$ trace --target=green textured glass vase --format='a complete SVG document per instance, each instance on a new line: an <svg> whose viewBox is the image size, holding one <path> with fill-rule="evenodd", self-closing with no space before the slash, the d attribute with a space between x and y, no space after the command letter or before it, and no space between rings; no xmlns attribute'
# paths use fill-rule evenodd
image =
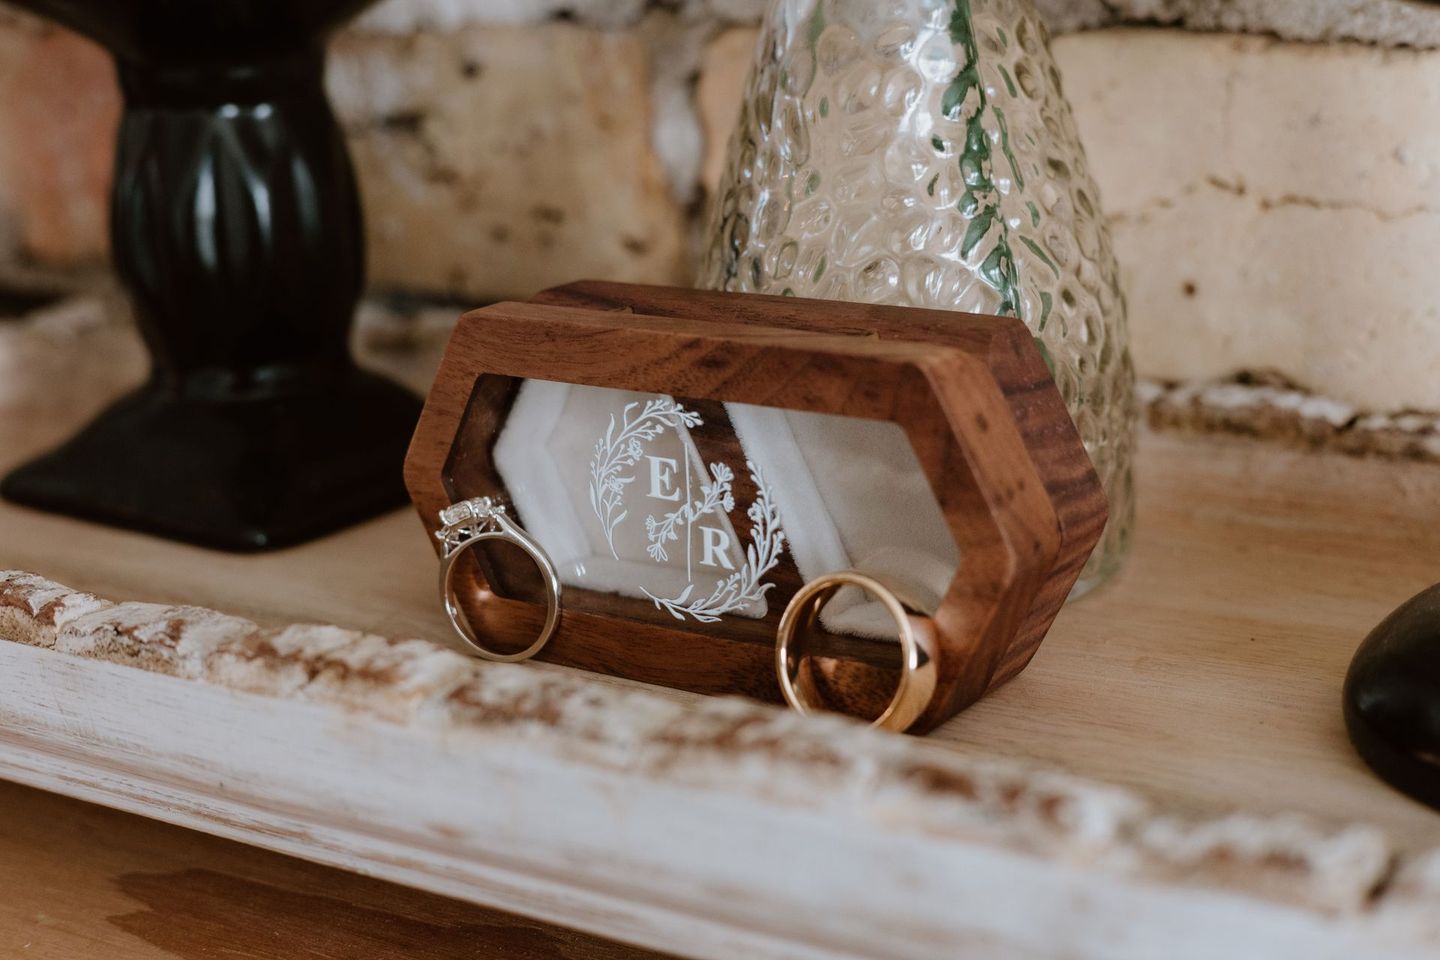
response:
<svg viewBox="0 0 1440 960"><path fill-rule="evenodd" d="M1119 567L1128 549L1134 514L1131 463L1135 425L1134 378L1128 352L1125 307L1108 233L1042 24L1028 0L775 0L764 23L713 214L699 285L709 288L927 307L1016 316L1028 325L1042 349L1110 498L1111 522L1075 590L1090 590Z"/></svg>

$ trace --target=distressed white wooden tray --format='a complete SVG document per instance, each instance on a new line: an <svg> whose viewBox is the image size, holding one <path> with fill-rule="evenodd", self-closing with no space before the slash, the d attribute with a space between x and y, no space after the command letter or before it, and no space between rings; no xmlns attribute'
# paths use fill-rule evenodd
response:
<svg viewBox="0 0 1440 960"><path fill-rule="evenodd" d="M1289 452L1248 442L1146 436L1137 551L1121 581L1066 609L1027 674L924 741L881 734L838 720L803 720L766 707L628 685L545 666L480 664L444 648L448 632L433 600L433 557L414 517L399 513L314 545L263 557L229 557L0 505L0 567L34 571L0 576L0 776L346 868L676 953L707 957L1407 957L1440 956L1440 818L1368 776L1346 745L1338 714L1339 683L1353 645L1386 610L1440 574L1440 473L1433 467ZM0 461L28 455L57 429L0 416Z"/></svg>

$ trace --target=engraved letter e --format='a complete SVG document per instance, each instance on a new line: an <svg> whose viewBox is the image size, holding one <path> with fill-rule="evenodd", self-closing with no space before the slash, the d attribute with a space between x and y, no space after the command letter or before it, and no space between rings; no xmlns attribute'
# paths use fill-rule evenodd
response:
<svg viewBox="0 0 1440 960"><path fill-rule="evenodd" d="M646 455L651 464L649 497L666 501L675 501L680 499L682 491L671 486L673 479L673 472L677 466L676 460L670 458Z"/></svg>

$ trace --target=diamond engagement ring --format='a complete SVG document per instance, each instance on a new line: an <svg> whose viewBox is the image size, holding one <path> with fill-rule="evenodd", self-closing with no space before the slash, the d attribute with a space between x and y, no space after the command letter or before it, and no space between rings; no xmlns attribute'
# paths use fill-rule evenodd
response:
<svg viewBox="0 0 1440 960"><path fill-rule="evenodd" d="M561 584L555 568L544 550L532 537L510 518L503 503L487 496L454 503L438 512L441 528L434 534L444 545L439 578L440 593L448 616L455 629L479 656L491 661L512 662L528 660L542 649L554 633L559 621ZM484 541L507 541L524 551L535 563L541 572L546 594L546 619L538 637L527 649L514 653L501 653L485 647L476 635L456 596L453 580L457 559L469 548Z"/></svg>

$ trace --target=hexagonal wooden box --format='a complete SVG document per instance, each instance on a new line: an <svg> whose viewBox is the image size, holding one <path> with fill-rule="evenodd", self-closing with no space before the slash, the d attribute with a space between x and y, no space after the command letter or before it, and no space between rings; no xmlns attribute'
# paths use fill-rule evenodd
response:
<svg viewBox="0 0 1440 960"><path fill-rule="evenodd" d="M959 559L933 604L939 686L930 706L912 729L926 731L1024 669L1069 592L1103 529L1107 508L1097 479L1030 333L1015 319L842 303L588 282L544 292L529 303L502 303L465 314L456 326L406 460L406 482L428 533L435 533L439 510L458 499L486 495L508 500L523 527L555 531L540 539L581 580L565 585L563 624L541 659L617 676L714 694L729 693L778 700L773 647L779 613L804 580L790 551L765 548L765 481L754 472L740 441L740 415L776 410L895 425L933 499ZM712 619L690 615L704 593L682 592L678 606L660 590L630 589L630 572L648 561L596 539L617 515L636 525L641 508L618 500L648 482L663 494L692 463L707 484L705 554L665 528L679 510L647 516L649 561L670 549L675 578L683 561L693 589L697 559L733 575L715 590L766 563L764 588ZM498 644L524 642L543 617L537 576L500 549L475 550L462 579L472 622ZM853 631L824 629L819 647L832 700L858 713L872 710L892 689L894 644ZM574 506L536 493L556 473L573 474ZM556 449L573 452L598 432L586 478L578 462L555 468ZM600 502L617 448L627 475L610 487L616 502ZM660 430L628 435L619 427L653 411ZM607 436L676 444L660 455L642 444L605 446ZM585 522L590 540L567 545L567 530ZM724 542L730 558L708 548Z"/></svg>

